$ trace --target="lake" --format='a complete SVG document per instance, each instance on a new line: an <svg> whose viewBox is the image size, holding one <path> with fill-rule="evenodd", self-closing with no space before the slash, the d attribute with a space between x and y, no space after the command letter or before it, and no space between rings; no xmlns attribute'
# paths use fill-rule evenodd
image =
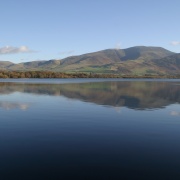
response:
<svg viewBox="0 0 180 180"><path fill-rule="evenodd" d="M141 79L137 80L101 79L34 79L6 80L0 80L0 180L19 179L30 180L39 179L104 179L160 179L180 179L180 80L145 80Z"/></svg>

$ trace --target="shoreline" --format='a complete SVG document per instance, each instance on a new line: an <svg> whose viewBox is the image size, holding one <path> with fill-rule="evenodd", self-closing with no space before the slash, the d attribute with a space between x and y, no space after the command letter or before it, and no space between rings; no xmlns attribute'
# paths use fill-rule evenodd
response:
<svg viewBox="0 0 180 180"><path fill-rule="evenodd" d="M71 79L78 78L76 79L83 78L97 78L95 79L101 78L105 79L109 78L128 79L180 79L180 74L176 74L172 75L169 74L165 75L166 74L158 75L147 74L141 75L135 75L131 74L127 75L117 74L93 73L85 73L81 72L73 73L57 72L47 71L21 71L23 72L17 71L0 71L0 79L56 79L60 78L63 79L68 79L73 78Z"/></svg>

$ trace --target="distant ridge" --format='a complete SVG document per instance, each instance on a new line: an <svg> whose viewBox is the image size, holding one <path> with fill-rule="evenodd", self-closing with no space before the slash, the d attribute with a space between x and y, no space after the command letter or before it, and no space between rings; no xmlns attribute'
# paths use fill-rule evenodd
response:
<svg viewBox="0 0 180 180"><path fill-rule="evenodd" d="M35 70L42 71L40 70L47 71L72 72L78 72L107 73L130 74L172 74L176 74L180 72L180 54L175 53L160 47L134 46L136 47L132 47L125 49L108 49L96 52L84 54L83 55L67 57L67 58L61 60L37 61L15 64L10 62L0 61L0 69L3 70L29 71L30 70L37 71Z"/></svg>

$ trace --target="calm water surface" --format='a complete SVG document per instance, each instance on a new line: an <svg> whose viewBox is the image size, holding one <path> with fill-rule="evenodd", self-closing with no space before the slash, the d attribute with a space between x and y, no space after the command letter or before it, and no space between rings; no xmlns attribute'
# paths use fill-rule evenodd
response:
<svg viewBox="0 0 180 180"><path fill-rule="evenodd" d="M69 80L8 80L0 80L0 180L23 179L85 179L161 179L180 179L180 80L137 80L133 81L129 80Z"/></svg>

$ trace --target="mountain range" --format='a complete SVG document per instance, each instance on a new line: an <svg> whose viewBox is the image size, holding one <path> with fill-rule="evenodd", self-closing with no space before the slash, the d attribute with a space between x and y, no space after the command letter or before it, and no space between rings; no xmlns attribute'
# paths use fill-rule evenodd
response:
<svg viewBox="0 0 180 180"><path fill-rule="evenodd" d="M76 56L72 56L59 60L53 60L55 59L44 61L46 60L38 61L34 61L16 64L6 61L0 61L0 70L21 71L44 71L67 72L72 72L105 73L128 74L135 74L139 75L148 74L180 74L180 53L175 53L160 47L135 46L130 48L124 49L108 49L100 51Z"/></svg>

